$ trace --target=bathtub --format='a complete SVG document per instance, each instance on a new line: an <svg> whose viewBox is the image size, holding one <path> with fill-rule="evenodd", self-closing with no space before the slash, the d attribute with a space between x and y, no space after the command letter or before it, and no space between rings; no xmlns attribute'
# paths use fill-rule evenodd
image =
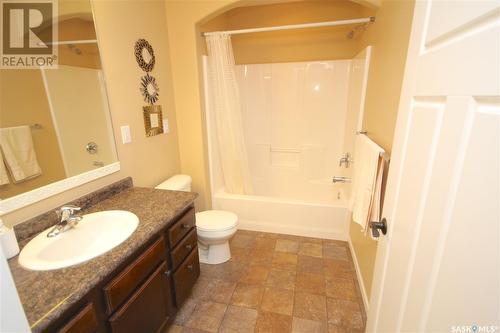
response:
<svg viewBox="0 0 500 333"><path fill-rule="evenodd" d="M239 82L244 135L254 195L242 195L226 193L224 189L225 183L221 166L215 117L211 109L207 64L207 57L203 56L203 61L208 154L212 208L234 212L238 215L240 229L342 240L348 240L349 215L347 208L347 199L349 195L349 184L332 184L332 175L349 176L338 164L338 159L344 151L344 138L347 107L347 94L350 60L297 63L237 65L237 78ZM299 92L295 87L304 87Z"/></svg>
<svg viewBox="0 0 500 333"><path fill-rule="evenodd" d="M340 240L348 240L349 217L346 200L342 197L329 203L317 203L285 198L255 195L240 195L227 193L223 191L217 191L212 198L213 208L235 212L239 218L239 229L277 233Z"/></svg>

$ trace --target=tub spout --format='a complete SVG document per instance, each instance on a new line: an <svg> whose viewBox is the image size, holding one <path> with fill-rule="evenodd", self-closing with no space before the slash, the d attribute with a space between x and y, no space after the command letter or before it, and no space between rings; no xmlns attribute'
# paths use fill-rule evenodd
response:
<svg viewBox="0 0 500 333"><path fill-rule="evenodd" d="M351 182L351 178L346 177L342 176L333 176L332 181L334 183L349 183Z"/></svg>

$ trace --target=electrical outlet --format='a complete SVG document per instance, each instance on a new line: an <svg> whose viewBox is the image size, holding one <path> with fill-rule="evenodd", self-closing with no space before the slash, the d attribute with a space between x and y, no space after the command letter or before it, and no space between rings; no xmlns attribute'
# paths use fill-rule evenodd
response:
<svg viewBox="0 0 500 333"><path fill-rule="evenodd" d="M122 139L122 143L125 144L131 143L132 139L131 138L130 128L129 125L125 125L120 127Z"/></svg>
<svg viewBox="0 0 500 333"><path fill-rule="evenodd" d="M170 132L168 119L164 118L166 119L163 119L163 131L164 133L168 133Z"/></svg>

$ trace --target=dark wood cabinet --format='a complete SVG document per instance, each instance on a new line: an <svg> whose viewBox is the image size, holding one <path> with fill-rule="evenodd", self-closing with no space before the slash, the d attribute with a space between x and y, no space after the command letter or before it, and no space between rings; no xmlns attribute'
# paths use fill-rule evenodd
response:
<svg viewBox="0 0 500 333"><path fill-rule="evenodd" d="M173 249L178 242L191 230L195 227L195 212L193 207L186 212L183 217L182 217L174 224L169 228L168 233L168 239L170 247Z"/></svg>
<svg viewBox="0 0 500 333"><path fill-rule="evenodd" d="M187 211L166 227L129 258L118 268L87 294L77 306L68 310L67 315L55 321L45 332L83 333L108 332L117 333L127 332L154 333L164 331L171 323L173 317L191 291L200 273L194 207L190 207Z"/></svg>
<svg viewBox="0 0 500 333"><path fill-rule="evenodd" d="M93 333L98 332L98 326L96 314L93 304L88 304L74 316L68 320L67 324L62 327L59 331L59 333Z"/></svg>
<svg viewBox="0 0 500 333"><path fill-rule="evenodd" d="M107 306L108 313L110 313L117 309L128 297L150 274L164 259L166 249L164 239L160 238L142 254L107 285L104 289L105 298Z"/></svg>
<svg viewBox="0 0 500 333"><path fill-rule="evenodd" d="M174 282L176 294L175 297L177 307L182 304L189 294L197 280L200 274L199 258L197 246L187 258L179 267L174 274Z"/></svg>
<svg viewBox="0 0 500 333"><path fill-rule="evenodd" d="M197 237L196 230L194 227L183 240L179 242L175 248L171 252L172 267L175 271L184 260L197 246Z"/></svg>
<svg viewBox="0 0 500 333"><path fill-rule="evenodd" d="M133 294L127 301L109 320L112 333L118 333L141 332L158 332L166 325L171 313L169 298L171 298L171 291L167 279L169 279L166 274L167 270L167 264L163 263Z"/></svg>

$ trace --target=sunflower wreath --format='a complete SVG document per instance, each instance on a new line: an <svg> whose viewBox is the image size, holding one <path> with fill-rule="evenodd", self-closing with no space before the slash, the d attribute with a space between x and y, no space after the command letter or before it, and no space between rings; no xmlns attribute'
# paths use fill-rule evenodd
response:
<svg viewBox="0 0 500 333"><path fill-rule="evenodd" d="M159 88L155 78L148 73L145 76L141 77L141 79L140 90L144 98L144 101L152 105L159 100Z"/></svg>

